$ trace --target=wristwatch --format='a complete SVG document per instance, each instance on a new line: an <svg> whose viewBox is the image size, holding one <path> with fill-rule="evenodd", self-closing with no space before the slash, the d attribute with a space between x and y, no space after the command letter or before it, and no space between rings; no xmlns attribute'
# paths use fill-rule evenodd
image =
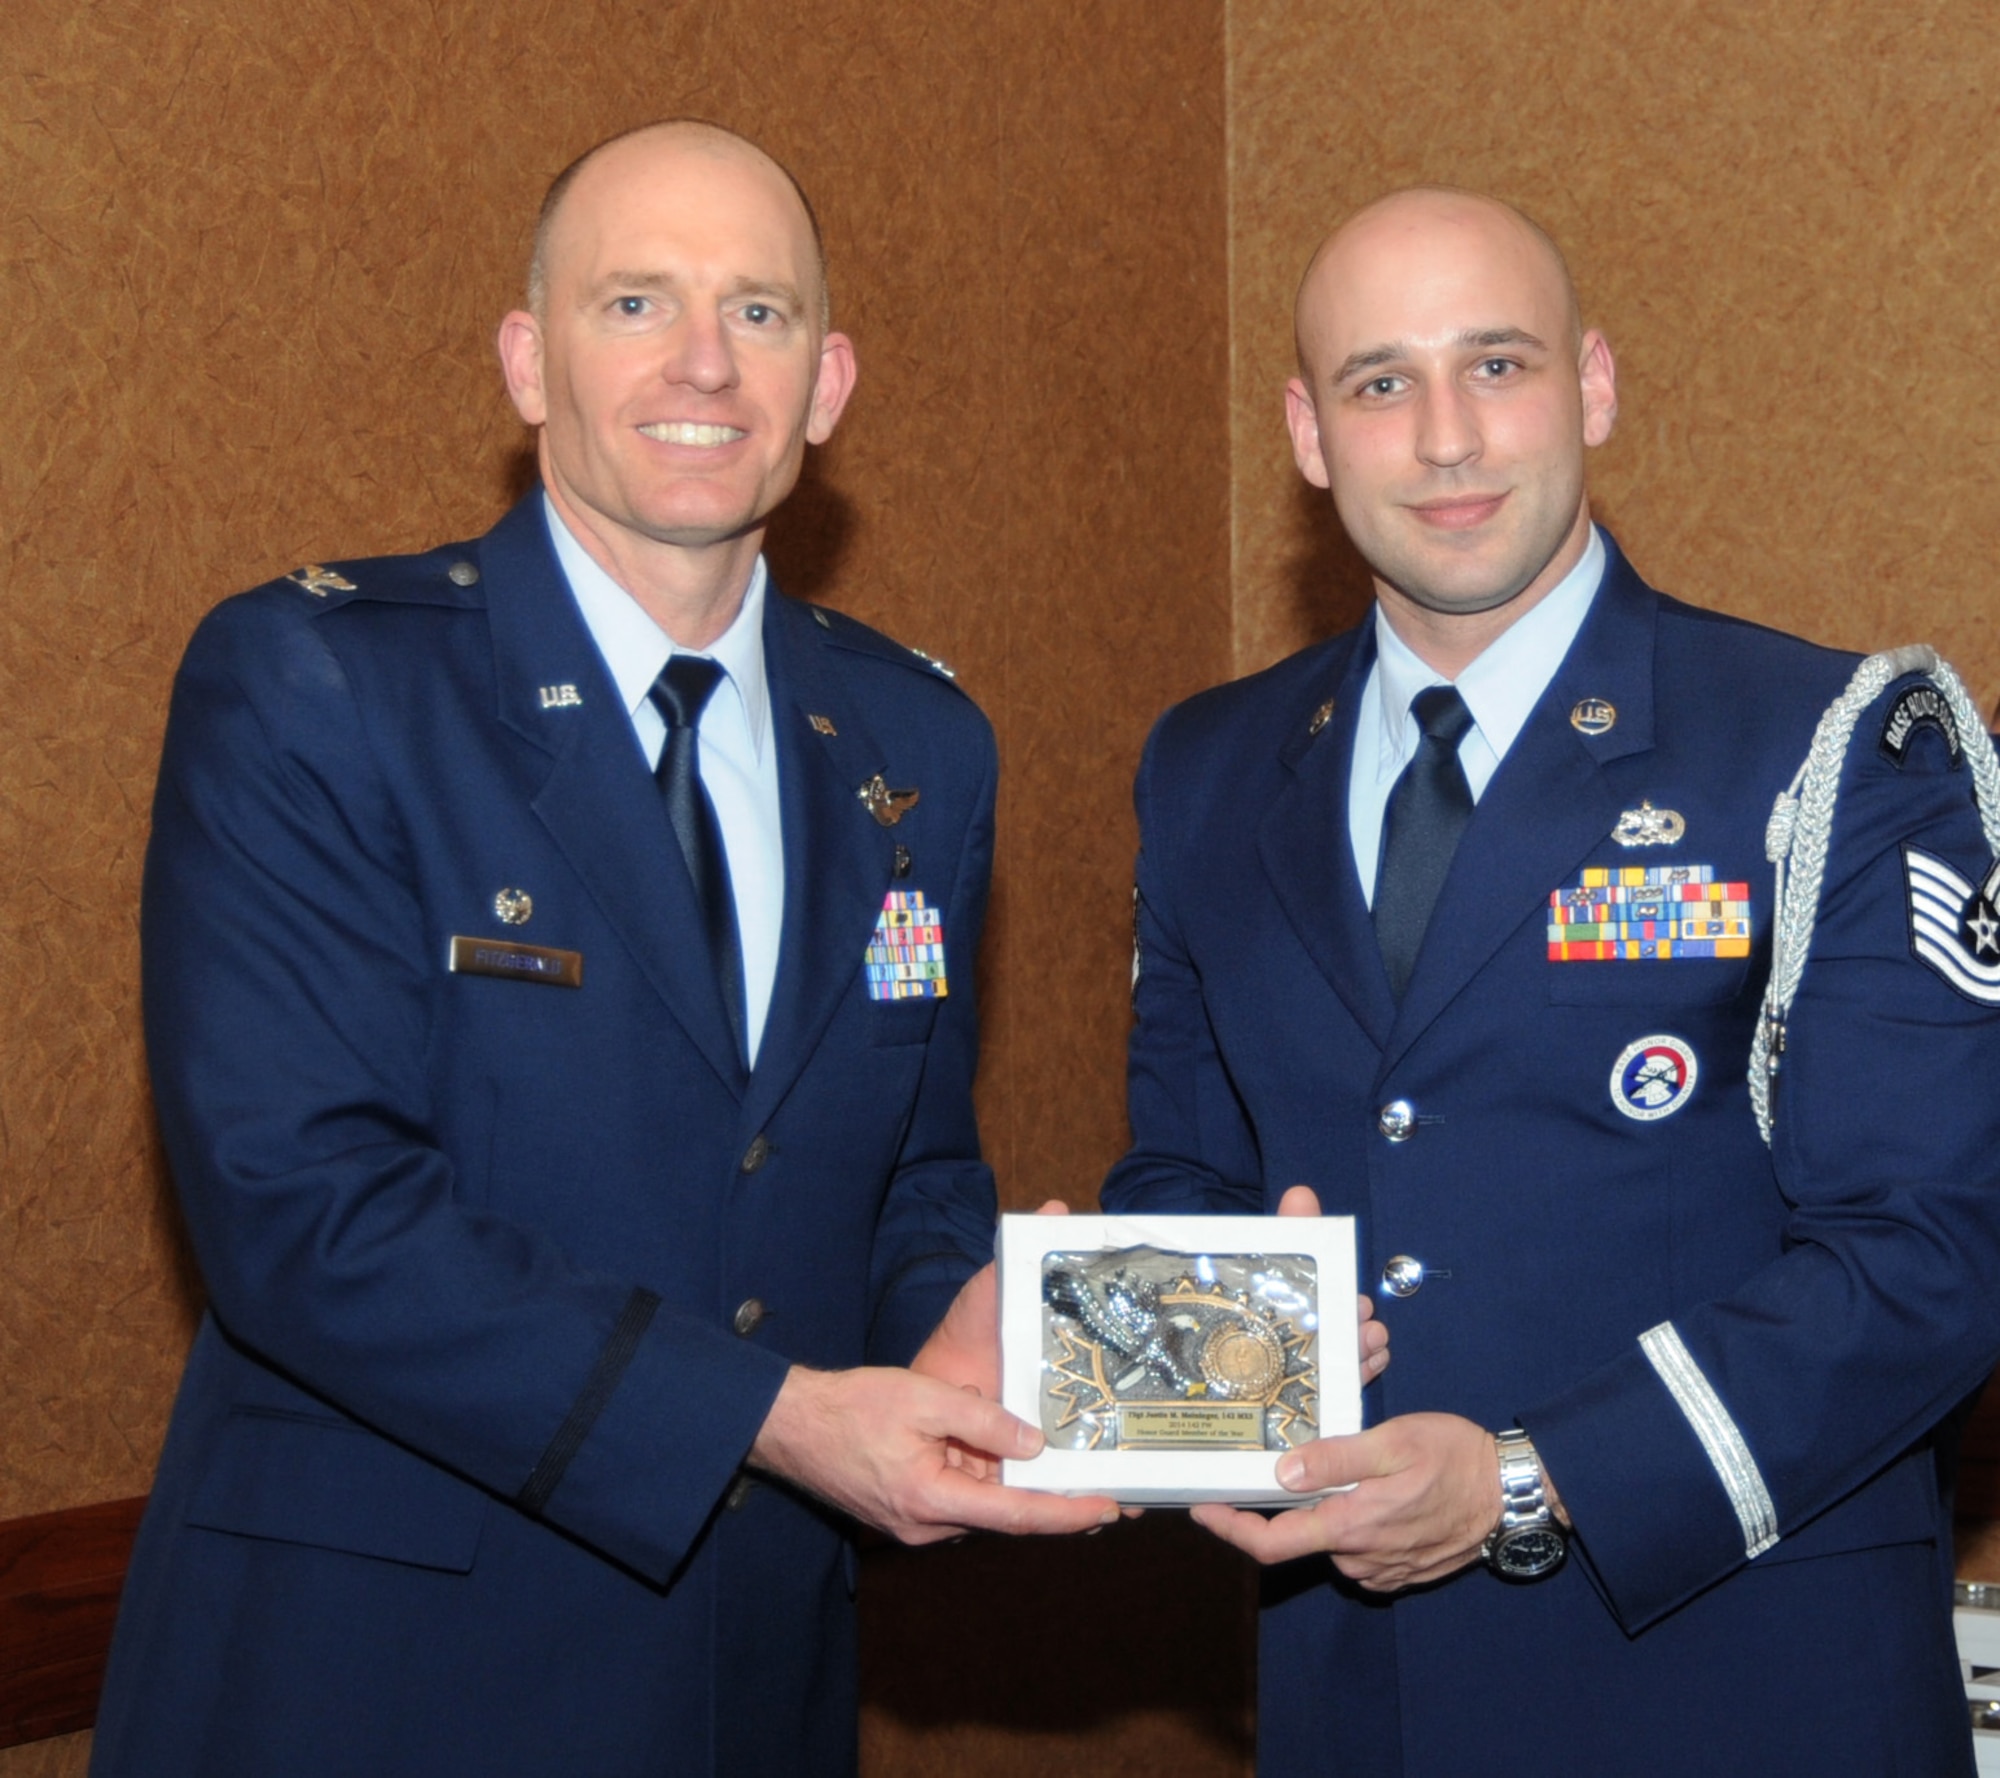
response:
<svg viewBox="0 0 2000 1778"><path fill-rule="evenodd" d="M1550 1574L1565 1560L1567 1537L1548 1504L1542 1464L1527 1434L1517 1428L1495 1434L1502 1492L1502 1515L1482 1548L1483 1559L1496 1574L1511 1580L1533 1580Z"/></svg>

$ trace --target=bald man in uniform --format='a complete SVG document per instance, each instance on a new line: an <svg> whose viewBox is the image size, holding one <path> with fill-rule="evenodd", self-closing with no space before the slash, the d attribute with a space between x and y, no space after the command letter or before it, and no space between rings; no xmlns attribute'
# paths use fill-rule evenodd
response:
<svg viewBox="0 0 2000 1778"><path fill-rule="evenodd" d="M1168 713L1140 769L1139 972L1129 1068L1133 1147L1104 1188L1107 1210L1238 1212L1310 1205L1353 1215L1397 1353L1360 1435L1315 1442L1280 1465L1287 1486L1353 1489L1275 1517L1203 1506L1200 1521L1268 1565L1261 1643L1260 1762L1267 1774L1451 1778L1486 1769L1603 1777L1970 1773L1972 1756L1947 1604L1949 1530L1931 1434L2000 1357L2000 948L1981 952L1999 874L1974 791L1988 741L1927 678L1885 666L1845 752L1808 964L1777 1044L1776 1129L1761 1135L1748 1076L1773 934L1766 824L1856 660L1656 594L1591 520L1584 464L1618 414L1614 358L1601 333L1583 330L1564 262L1544 232L1508 206L1458 190L1412 189L1366 207L1319 247L1297 297L1298 375L1285 394L1294 455L1373 571L1377 608L1362 627ZM1946 930L1918 943L1930 884L1952 884Z"/></svg>
<svg viewBox="0 0 2000 1778"><path fill-rule="evenodd" d="M996 763L988 724L940 670L850 619L783 598L761 559L764 524L838 420L855 378L852 343L831 329L816 225L790 175L745 139L682 122L614 137L558 178L542 211L527 305L499 328L507 390L536 437L542 484L484 537L410 557L311 565L216 609L192 641L174 693L144 888L145 1018L165 1146L209 1295L126 1590L92 1767L107 1778L851 1772L856 1759L851 1520L917 1543L975 1528L1059 1532L1100 1524L1116 1509L1003 1489L978 1454L1029 1455L1041 1437L965 1388L992 1334L988 1278L996 1194L974 1128L974 960L988 891Z"/></svg>

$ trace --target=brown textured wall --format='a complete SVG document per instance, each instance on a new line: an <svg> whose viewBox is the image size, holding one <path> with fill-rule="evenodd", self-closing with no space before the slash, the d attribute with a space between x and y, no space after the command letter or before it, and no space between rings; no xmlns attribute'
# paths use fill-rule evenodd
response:
<svg viewBox="0 0 2000 1778"><path fill-rule="evenodd" d="M1345 211L1388 188L1420 179L1465 184L1514 199L1548 225L1570 254L1589 320L1605 329L1620 360L1622 419L1593 469L1598 510L1654 583L1705 603L1856 649L1932 639L1959 665L1985 710L2000 696L2000 648L1989 587L2000 544L2000 450L1995 447L1991 269L2000 257L2000 148L1991 125L2000 56L1985 8L1946 0L1787 0L1724 8L1677 0L1348 0L1230 0L1234 548L1238 671L1264 664L1360 611L1364 585L1351 558L1328 541L1333 516L1299 492L1280 423L1292 289L1312 244Z"/></svg>
<svg viewBox="0 0 2000 1778"><path fill-rule="evenodd" d="M195 618L221 595L304 560L424 545L484 528L518 484L520 435L490 360L491 325L514 298L532 208L546 179L585 143L622 126L682 109L736 124L772 145L816 193L831 245L839 321L858 338L863 381L843 428L772 540L781 579L947 657L998 724L1005 763L982 1101L990 1147L1015 1204L1057 1192L1084 1203L1121 1143L1132 759L1157 708L1228 670L1226 308L1221 1L1009 0L985 8L882 7L875 1L528 0L499 9L469 0L219 0L168 9L128 0L12 0L0 10L0 351L0 1100L0 1518L133 1493L147 1484L196 1299L152 1138L136 1024L134 908L155 755L171 668ZM967 1723L913 1707L914 1679L967 1665L927 1633L956 1571L890 1568L869 1591L880 1704L869 1715L872 1770L960 1770L1007 1770L1008 1714L975 1702ZM1122 1743L1120 1697L1055 1683L1036 1723L1043 1751ZM1240 1770L1240 1674L1224 1663L1227 1695L1188 1731L1194 1770ZM77 1744L0 1755L0 1774L78 1769ZM1179 1701L1154 1691L1143 1732L1181 1739ZM1011 1570L987 1562L981 1584L1004 1596Z"/></svg>
<svg viewBox="0 0 2000 1778"><path fill-rule="evenodd" d="M0 1517L115 1496L145 1485L193 1302L151 1140L134 1020L132 910L164 690L182 637L216 596L304 558L410 546L484 526L518 475L517 433L489 366L486 333L511 296L534 194L575 147L606 130L681 107L742 124L790 159L819 197L864 378L854 409L773 546L784 579L950 657L999 725L1007 768L983 1095L989 1141L1016 1204L1055 1190L1081 1200L1118 1144L1129 766L1152 712L1230 665L1254 667L1359 612L1362 587L1322 508L1298 491L1278 422L1292 280L1317 233L1355 202L1417 177L1473 183L1523 201L1570 247L1589 311L1620 351L1625 418L1595 470L1600 509L1653 578L1691 596L1857 647L1929 635L1958 660L1985 705L2000 694L2000 652L1981 589L2000 525L1981 341L1997 232L1989 104L2000 61L1976 9L1924 0L1779 1L1736 13L1674 1L1227 0L1011 0L983 9L600 0L594 6L212 1L198 9L16 0L0 11L0 295L10 322L0 396L0 1225ZM1051 1563L976 1545L938 1562L879 1560L870 1581L872 1770L1010 1771L1088 1752L1112 1769L1240 1770L1240 1643L1137 1703L1050 1659L1033 1619L997 1626L999 1657L957 1657L947 1604L1060 1594ZM80 1770L75 1743L0 1754L4 1778ZM926 1674L981 1667L955 1715L922 1702ZM1201 1558L1161 1525L1136 1550L1155 1574ZM1082 1576L1109 1599L1127 1584L1102 1539ZM1210 1562L1199 1584L1226 1599L1236 1571Z"/></svg>

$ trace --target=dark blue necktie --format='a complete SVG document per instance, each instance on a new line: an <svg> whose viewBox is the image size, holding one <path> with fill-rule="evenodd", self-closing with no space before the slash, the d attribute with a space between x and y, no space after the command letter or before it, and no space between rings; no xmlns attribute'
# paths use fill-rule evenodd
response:
<svg viewBox="0 0 2000 1778"><path fill-rule="evenodd" d="M1373 907L1374 924L1395 997L1400 1001L1411 975L1433 908L1474 803L1457 751L1473 720L1457 689L1446 685L1427 688L1413 699L1410 707L1423 732L1416 752L1392 789L1387 806Z"/></svg>
<svg viewBox="0 0 2000 1778"><path fill-rule="evenodd" d="M742 956L726 853L715 811L700 777L698 724L702 711L722 677L724 669L711 659L675 652L648 694L666 723L666 738L656 771L670 822L684 856L702 914L705 938L740 1058L747 1065Z"/></svg>

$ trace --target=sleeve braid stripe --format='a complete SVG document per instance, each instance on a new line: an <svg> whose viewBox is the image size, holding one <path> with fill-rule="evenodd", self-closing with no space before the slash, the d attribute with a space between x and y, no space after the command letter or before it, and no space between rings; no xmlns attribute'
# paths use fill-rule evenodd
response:
<svg viewBox="0 0 2000 1778"><path fill-rule="evenodd" d="M523 1511L540 1516L576 1453L615 1392L662 1300L657 1294L640 1286L632 1289L586 1383L515 1500Z"/></svg>
<svg viewBox="0 0 2000 1778"><path fill-rule="evenodd" d="M1746 1559L1753 1559L1779 1542L1775 1505L1742 1434L1671 1322L1663 1322L1640 1336L1641 1349L1674 1398L1707 1455L1743 1529Z"/></svg>

